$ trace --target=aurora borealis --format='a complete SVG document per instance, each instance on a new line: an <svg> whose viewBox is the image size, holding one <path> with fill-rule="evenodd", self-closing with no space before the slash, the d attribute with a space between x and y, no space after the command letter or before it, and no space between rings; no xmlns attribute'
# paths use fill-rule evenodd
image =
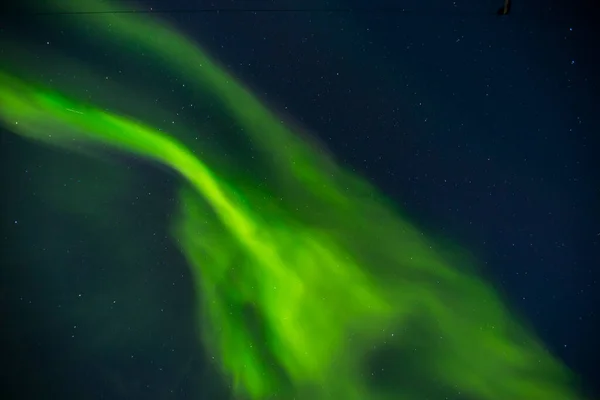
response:
<svg viewBox="0 0 600 400"><path fill-rule="evenodd" d="M37 142L66 149L65 158L73 151L91 155L106 148L150 160L176 172L181 178L178 197L179 211L172 221L171 232L194 276L199 306L198 337L215 358L236 399L279 399L416 400L458 391L475 400L534 399L558 400L579 398L570 385L570 374L502 303L490 285L478 276L470 261L449 246L427 238L419 228L370 183L341 166L309 135L264 106L256 96L198 45L167 23L155 17L108 14L81 27L76 20L65 28L81 34L92 43L119 47L128 61L134 48L163 65L202 101L212 102L239 127L234 143L251 144L253 151L236 148L232 153L247 153L233 160L220 160L219 153L232 142L224 139L212 149L190 144L189 136L203 136L203 131L180 125L170 131L154 126L154 117L170 113L157 104L123 106L110 100L135 98L139 86L120 83L110 91L96 90L94 98L84 97L82 88L56 82L51 88L36 79L36 73L45 68L66 68L86 76L83 86L95 86L101 76L94 68L59 54L45 54L44 65L23 64L30 56L20 43L10 43L14 60L0 75L0 118L6 129ZM383 382L371 380L368 364L378 350L396 355ZM85 1L96 10L109 9L107 2ZM81 2L59 1L56 9L73 7Z"/></svg>

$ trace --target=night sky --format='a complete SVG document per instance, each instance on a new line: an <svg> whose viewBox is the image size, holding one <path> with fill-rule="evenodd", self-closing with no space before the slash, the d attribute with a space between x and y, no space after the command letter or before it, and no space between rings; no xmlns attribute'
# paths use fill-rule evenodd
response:
<svg viewBox="0 0 600 400"><path fill-rule="evenodd" d="M600 78L596 71L600 56L597 22L587 4L515 0L509 16L494 15L502 1L346 1L335 2L159 0L134 2L120 0L117 9L158 13L203 45L223 65L279 113L309 129L344 166L368 178L422 227L470 251L479 262L483 273L517 315L522 316L552 352L581 378L583 389L594 398L598 396L600 252L600 169L597 157L600 127ZM228 392L193 333L192 288L184 259L167 236L165 211L173 207L175 177L170 171L122 154L120 162L136 173L127 191L106 200L105 207L121 207L131 222L104 220L97 231L86 232L76 214L62 215L43 192L77 200L78 187L93 188L93 182L117 176L120 168L35 144L2 129L2 265L0 272L3 339L0 398L77 399L228 399ZM62 18L91 18L84 8L81 14L2 14L1 34L24 38L97 64L107 77L117 76L126 65L51 28ZM160 72L148 75L145 90L130 100L151 101L152 85L173 85L169 101L187 104L190 93L178 81ZM118 268L121 240L132 237L138 250L128 269ZM200 126L205 115L198 113L197 120L186 122ZM175 114L163 125L178 124Z"/></svg>

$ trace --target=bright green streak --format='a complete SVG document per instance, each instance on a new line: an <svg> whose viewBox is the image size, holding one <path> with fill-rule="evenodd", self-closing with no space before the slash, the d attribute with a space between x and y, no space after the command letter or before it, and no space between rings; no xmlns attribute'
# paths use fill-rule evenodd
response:
<svg viewBox="0 0 600 400"><path fill-rule="evenodd" d="M491 289L474 275L434 249L417 229L398 215L372 186L335 165L282 123L231 76L214 64L200 48L167 26L154 21L109 14L97 23L103 35L111 34L134 47L140 45L204 94L216 97L271 162L278 178L266 189L261 189L260 171L235 187L173 137L127 116L109 113L1 72L0 77L0 119L12 132L48 143L77 149L81 145L96 143L151 158L177 171L188 183L181 189L182 211L174 223L173 234L193 269L205 318L203 337L239 396L259 400L278 394L278 398L315 400L422 399L426 394L461 393L483 400L576 399L567 385L568 373L543 348L510 317ZM376 346L395 358L387 387L372 382L371 371L379 372L380 366L365 367ZM108 5L77 1L73 5L100 10Z"/></svg>

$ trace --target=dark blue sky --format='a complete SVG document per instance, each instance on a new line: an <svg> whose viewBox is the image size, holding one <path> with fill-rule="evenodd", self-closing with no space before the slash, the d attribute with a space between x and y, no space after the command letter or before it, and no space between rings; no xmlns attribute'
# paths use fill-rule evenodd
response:
<svg viewBox="0 0 600 400"><path fill-rule="evenodd" d="M596 382L598 357L600 239L598 137L600 130L600 78L597 73L599 57L597 20L588 4L514 0L511 16L501 17L494 15L501 1L400 1L293 2L169 0L141 2L140 10L169 11L165 16L195 38L277 110L288 113L318 135L340 161L372 180L429 231L443 234L474 253L482 263L485 273L512 306L526 317L548 346L584 379L585 386L598 393ZM199 9L232 8L268 8L260 12L239 11L203 12ZM139 364L140 375L149 366ZM32 289L22 282L19 290ZM120 1L126 9L131 2Z"/></svg>

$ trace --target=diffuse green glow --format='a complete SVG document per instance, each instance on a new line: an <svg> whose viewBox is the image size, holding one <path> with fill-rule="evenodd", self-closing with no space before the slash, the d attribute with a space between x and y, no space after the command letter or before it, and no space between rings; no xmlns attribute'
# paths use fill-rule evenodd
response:
<svg viewBox="0 0 600 400"><path fill-rule="evenodd" d="M533 338L513 321L488 285L436 252L419 231L397 213L368 183L340 168L301 139L227 73L215 65L202 50L180 34L157 21L115 14L97 22L102 34L113 35L130 44L143 47L207 95L214 96L261 149L279 176L267 188L254 176L235 186L173 137L124 115L117 115L30 84L6 73L0 74L0 119L10 131L47 143L77 149L80 144L96 143L151 158L177 171L188 183L181 188L181 211L173 225L173 233L194 272L206 318L203 337L209 349L214 351L224 374L233 382L235 394L255 400L270 398L318 400L417 399L461 391L472 398L488 400L576 399L567 384L568 374ZM388 386L373 382L367 365L374 348L383 348L394 361L388 365ZM60 1L61 6L78 6L111 7L105 3Z"/></svg>
<svg viewBox="0 0 600 400"><path fill-rule="evenodd" d="M355 264L326 237L308 229L282 225L285 221L271 219L269 215L254 215L230 195L226 187L205 166L180 144L157 131L143 125L88 107L78 106L58 96L30 89L20 82L2 73L0 81L5 89L0 95L1 102L8 111L3 117L14 122L11 128L16 133L75 148L81 139L101 142L160 161L180 172L209 203L218 217L218 223L210 227L208 236L197 236L198 225L206 225L206 212L194 211L199 206L189 197L178 229L184 248L193 265L203 268L198 277L203 284L202 294L208 297L209 310L220 333L213 339L220 343L224 364L242 389L257 398L267 395L267 388L277 387L261 371L265 366L258 352L259 342L254 350L249 331L237 320L229 317L231 301L240 306L251 304L266 318L272 332L269 346L292 379L312 384L321 381L328 363L339 349L345 327L362 314L374 316L390 314L389 306L368 284ZM246 266L234 264L246 279L238 282L239 288L232 287L232 282L223 281L228 270L233 268L231 254L234 248L248 261ZM214 291L218 288L228 292L224 298ZM224 301L223 309L211 308ZM321 307L325 298L330 306ZM334 308L336 302L343 303Z"/></svg>

